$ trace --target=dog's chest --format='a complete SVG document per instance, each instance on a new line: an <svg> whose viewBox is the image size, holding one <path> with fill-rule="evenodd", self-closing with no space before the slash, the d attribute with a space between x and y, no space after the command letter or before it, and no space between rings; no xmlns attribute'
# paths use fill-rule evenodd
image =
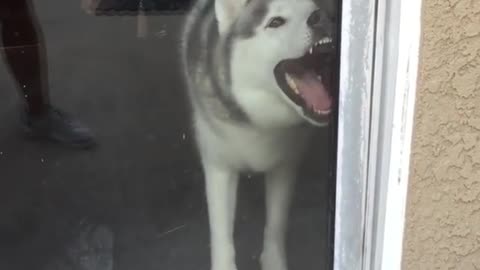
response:
<svg viewBox="0 0 480 270"><path fill-rule="evenodd" d="M281 163L288 159L288 153L294 150L295 143L293 139L275 134L258 134L254 132L238 132L230 135L228 148L230 148L227 154L232 161L247 169L258 171L263 171L275 166L275 164Z"/></svg>
<svg viewBox="0 0 480 270"><path fill-rule="evenodd" d="M280 98L281 97L262 89L241 88L233 91L236 101L249 117L251 118L252 122L265 127L294 125L303 121L295 111Z"/></svg>
<svg viewBox="0 0 480 270"><path fill-rule="evenodd" d="M207 135L207 138L203 138L203 142L210 150L215 149L211 154L217 155L216 159L229 163L229 165L240 170L249 170L259 172L264 172L282 164L293 162L297 159L303 150L309 133L303 129L298 130L294 129L285 129L259 130L254 128L233 126L225 126L221 129L222 135L218 137L213 134L208 135L204 133L203 136Z"/></svg>

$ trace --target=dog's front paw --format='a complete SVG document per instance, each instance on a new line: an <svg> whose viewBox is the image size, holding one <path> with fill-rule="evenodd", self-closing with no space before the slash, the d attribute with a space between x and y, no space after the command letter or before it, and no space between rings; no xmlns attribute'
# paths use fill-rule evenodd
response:
<svg viewBox="0 0 480 270"><path fill-rule="evenodd" d="M282 249L275 246L265 247L264 249L261 256L260 260L261 262L262 270L287 270L287 262L286 258L285 253Z"/></svg>
<svg viewBox="0 0 480 270"><path fill-rule="evenodd" d="M214 252L214 257L213 255L212 261L211 270L237 270L233 248L228 248L227 246L223 246L223 250L222 248L219 252Z"/></svg>
<svg viewBox="0 0 480 270"><path fill-rule="evenodd" d="M223 262L221 263L213 263L211 269L212 270L237 270L235 263L231 262Z"/></svg>

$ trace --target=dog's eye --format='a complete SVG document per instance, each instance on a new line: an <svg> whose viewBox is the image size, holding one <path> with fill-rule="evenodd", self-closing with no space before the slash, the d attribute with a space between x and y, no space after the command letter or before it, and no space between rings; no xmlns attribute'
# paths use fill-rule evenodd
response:
<svg viewBox="0 0 480 270"><path fill-rule="evenodd" d="M286 20L284 18L280 17L275 17L271 19L268 24L267 27L272 28L277 28L285 24L286 22Z"/></svg>

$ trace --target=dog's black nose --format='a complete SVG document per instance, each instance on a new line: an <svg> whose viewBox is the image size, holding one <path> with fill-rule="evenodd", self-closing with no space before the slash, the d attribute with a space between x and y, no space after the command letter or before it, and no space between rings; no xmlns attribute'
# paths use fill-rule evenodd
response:
<svg viewBox="0 0 480 270"><path fill-rule="evenodd" d="M332 22L329 17L327 13L323 10L320 9L315 11L311 14L307 20L307 25L312 28L316 30L322 30L326 32L330 32L327 30L332 26Z"/></svg>

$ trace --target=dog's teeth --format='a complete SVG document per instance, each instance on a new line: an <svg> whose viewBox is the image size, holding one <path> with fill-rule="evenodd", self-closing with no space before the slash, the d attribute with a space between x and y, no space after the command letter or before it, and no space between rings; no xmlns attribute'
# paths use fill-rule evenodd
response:
<svg viewBox="0 0 480 270"><path fill-rule="evenodd" d="M296 84L294 79L287 73L285 75L287 83L292 90L297 94L299 94L299 92Z"/></svg>
<svg viewBox="0 0 480 270"><path fill-rule="evenodd" d="M330 108L329 110L315 110L315 113L322 115L327 115L331 112Z"/></svg>
<svg viewBox="0 0 480 270"><path fill-rule="evenodd" d="M315 47L326 44L331 43L333 41L332 38L328 37L325 37L321 39L314 44L314 48Z"/></svg>

